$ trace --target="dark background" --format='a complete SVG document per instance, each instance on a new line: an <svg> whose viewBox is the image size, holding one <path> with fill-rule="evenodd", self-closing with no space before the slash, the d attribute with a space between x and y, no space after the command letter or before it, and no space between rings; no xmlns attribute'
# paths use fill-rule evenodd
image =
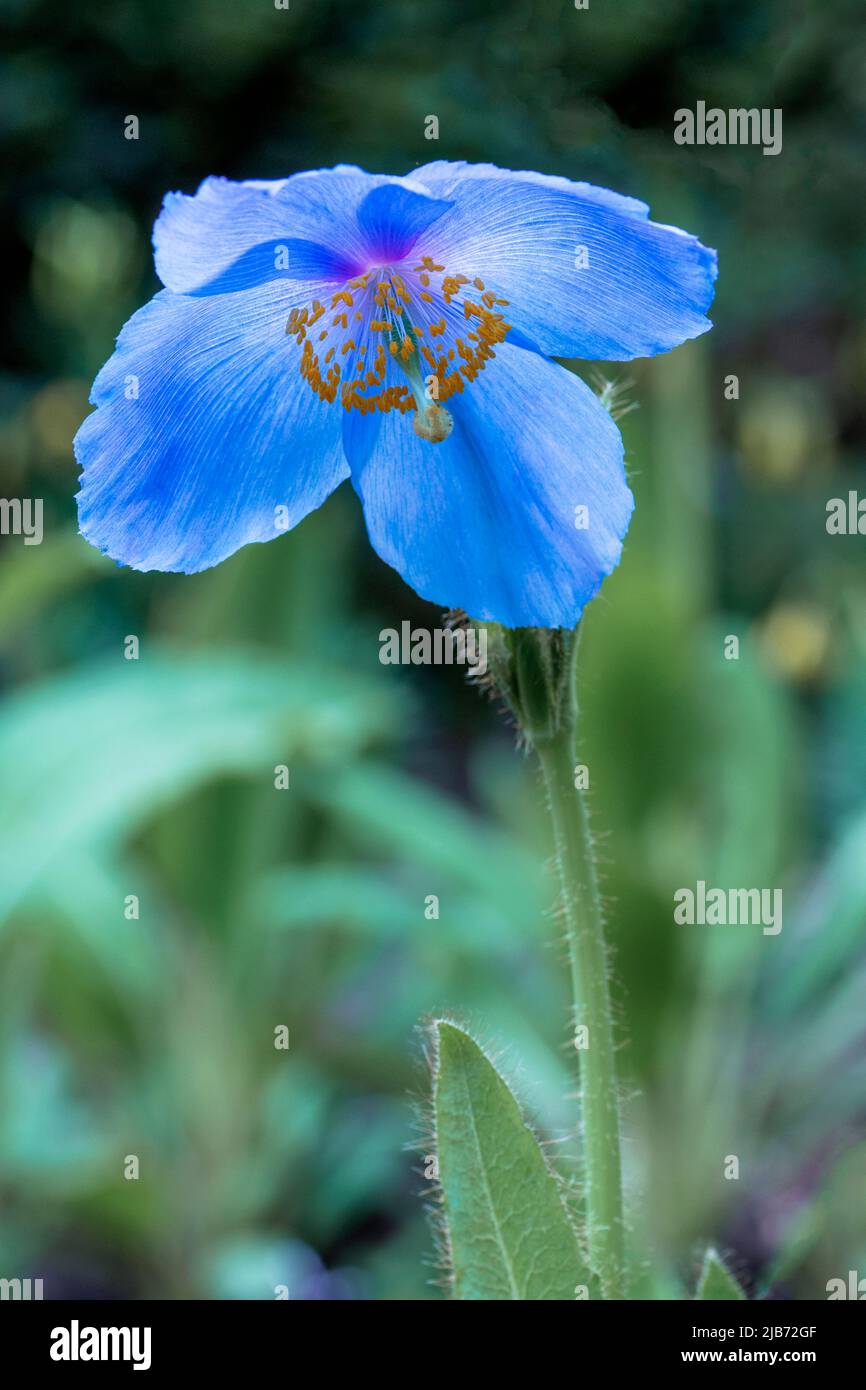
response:
<svg viewBox="0 0 866 1390"><path fill-rule="evenodd" d="M584 749L592 777L618 971L635 1244L653 1253L646 1288L676 1297L704 1241L719 1243L752 1292L823 1298L827 1279L866 1269L864 914L866 900L864 539L826 535L826 501L863 486L866 32L858 3L591 0L585 12L565 0L292 0L287 12L264 0L60 4L4 2L0 129L8 205L0 222L4 335L0 398L0 496L45 498L45 544L0 539L0 1275L45 1277L47 1297L272 1297L276 1283L302 1298L438 1298L426 1220L412 1100L426 1089L418 1022L430 1011L455 1008L513 1060L528 1102L568 1170L574 1118L564 990L536 778L497 711L446 667L403 671L378 664L380 628L440 621L372 552L348 485L294 533L193 578L121 572L76 537L72 441L91 382L127 316L156 290L148 238L165 190L193 191L206 174L268 179L341 161L398 173L437 157L486 161L599 182L650 202L655 220L682 225L720 252L714 332L662 359L604 368L638 407L622 421L637 509L621 566L587 615L583 654ZM700 878L721 886L784 887L783 933L673 926L672 892ZM673 112L696 104L782 108L784 149L676 146ZM274 792L273 765L291 764L291 792ZM127 634L141 637L139 663L121 659ZM740 660L723 660L725 635L740 636ZM279 1023L292 1029L288 1054L272 1047ZM441 920L424 920L424 898L440 895ZM727 1154L740 1157L739 1181L721 1176ZM140 117L140 139L123 139L126 115ZM126 1156L140 1158L140 1180L123 1180ZM424 140L426 115L439 116L440 140ZM127 895L140 896L140 920L123 916ZM728 374L739 377L739 400L723 396Z"/></svg>

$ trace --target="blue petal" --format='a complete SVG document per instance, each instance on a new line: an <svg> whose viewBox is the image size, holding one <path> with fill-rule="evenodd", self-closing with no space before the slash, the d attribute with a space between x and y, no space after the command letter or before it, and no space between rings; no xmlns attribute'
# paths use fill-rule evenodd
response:
<svg viewBox="0 0 866 1390"><path fill-rule="evenodd" d="M166 195L153 234L156 270L164 285L175 292L186 294L216 283L219 293L234 288L230 274L231 268L247 253L264 243L275 244L291 232L284 205L276 196L286 181L262 187L219 178L207 178L193 197L175 191ZM315 234L325 229L309 221L301 228L295 228L295 235L317 244ZM249 278L243 275L237 288L250 288ZM270 269L275 275L275 262L272 254Z"/></svg>
<svg viewBox="0 0 866 1390"><path fill-rule="evenodd" d="M716 255L685 232L648 221L646 205L605 190L555 177L499 170L492 166L452 165L439 161L412 172L436 196L447 196L455 205L420 237L415 252L430 255L453 273L477 275L509 302L506 318L546 355L620 361L664 352L712 327L704 313L713 299Z"/></svg>
<svg viewBox="0 0 866 1390"><path fill-rule="evenodd" d="M381 232L388 244L410 249L419 232L448 207L410 179L368 174L349 165L304 173L282 181L239 183L217 177L205 180L193 198L180 193L168 193L154 229L155 266L164 286L178 293L223 293L240 291L281 278L305 282L305 299L310 299L328 284L341 283L366 270L379 256L377 237Z"/></svg>
<svg viewBox="0 0 866 1390"><path fill-rule="evenodd" d="M564 191L613 208L621 212L647 218L649 211L648 205L642 201L587 182L577 182L561 176L542 174L535 171L511 171L492 164L474 164L463 161L449 161L441 160L413 169L411 177L436 192L437 197L449 198L453 189L461 182L471 178L512 180L517 179L534 183L540 186Z"/></svg>
<svg viewBox="0 0 866 1390"><path fill-rule="evenodd" d="M358 274L358 257L347 256L338 250L283 233L276 239L256 245L243 252L237 260L221 269L206 285L184 291L192 296L233 293L257 287L277 279L293 282L295 301L308 302L317 297L322 298Z"/></svg>
<svg viewBox="0 0 866 1390"><path fill-rule="evenodd" d="M509 626L571 627L617 562L634 503L624 475L622 443L618 429L590 389L575 375L533 353L505 343L472 386L446 403L455 420L451 437L434 445L414 434L411 415L350 413L344 419L344 441L354 484L362 500L371 541L378 552L422 596L446 608L463 608L475 619L495 620ZM580 508L587 507L587 527L575 524L583 519Z"/></svg>
<svg viewBox="0 0 866 1390"><path fill-rule="evenodd" d="M218 563L245 544L270 540L314 510L348 474L340 438L339 410L322 404L303 383L284 330L290 304L285 286L271 285L239 295L189 298L163 291L128 321L119 338L116 350L95 381L90 400L98 407L83 423L74 444L83 472L78 500L81 533L96 547L135 569L195 572Z"/></svg>
<svg viewBox="0 0 866 1390"><path fill-rule="evenodd" d="M379 263L400 259L409 254L421 233L442 216L452 205L450 201L435 199L398 184L391 183L379 186L366 195L358 210L358 219L369 252Z"/></svg>

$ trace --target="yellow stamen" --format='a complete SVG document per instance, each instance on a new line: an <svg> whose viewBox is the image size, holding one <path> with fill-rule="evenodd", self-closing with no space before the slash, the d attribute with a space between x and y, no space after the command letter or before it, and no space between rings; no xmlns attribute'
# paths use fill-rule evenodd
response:
<svg viewBox="0 0 866 1390"><path fill-rule="evenodd" d="M316 334L317 343L333 342L321 361L308 338L309 331L328 311L326 304L315 298L309 306L292 309L285 330L301 349L300 368L302 377L323 402L330 404L338 397L346 410L412 413L416 435L434 444L448 437L454 422L442 403L475 381L511 328L499 310L508 303L486 288L483 279L450 272L426 255L418 264L399 272L389 267L371 268L330 294L331 326ZM436 378L436 398L432 403L422 375L428 366ZM388 380L390 363L409 379L409 386ZM335 353L347 362L347 378L343 382ZM465 296L469 285L480 294L480 304ZM468 329L463 337L457 334L457 314ZM364 371L364 361L368 346L373 348L373 360ZM350 309L354 335L348 329ZM375 305L379 316L370 316Z"/></svg>

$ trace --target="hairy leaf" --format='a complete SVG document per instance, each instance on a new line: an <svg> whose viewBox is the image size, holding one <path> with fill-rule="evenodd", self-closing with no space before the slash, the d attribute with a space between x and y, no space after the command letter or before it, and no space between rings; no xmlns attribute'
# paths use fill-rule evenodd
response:
<svg viewBox="0 0 866 1390"><path fill-rule="evenodd" d="M590 1283L559 1183L547 1163L538 1142L524 1120L514 1095L487 1056L464 1030L445 1020L436 1023L437 1056L434 1103L438 1169L456 1297L462 1300L574 1300L577 1286L588 1288Z"/></svg>
<svg viewBox="0 0 866 1390"><path fill-rule="evenodd" d="M737 1281L727 1268L715 1250L711 1248L706 1252L698 1282L696 1296L697 1300L745 1300L745 1294Z"/></svg>

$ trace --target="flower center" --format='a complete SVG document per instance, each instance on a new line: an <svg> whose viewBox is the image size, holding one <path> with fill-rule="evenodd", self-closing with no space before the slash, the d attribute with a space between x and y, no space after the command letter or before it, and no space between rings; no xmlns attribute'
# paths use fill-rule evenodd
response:
<svg viewBox="0 0 866 1390"><path fill-rule="evenodd" d="M508 302L486 289L482 279L450 274L427 255L414 267L374 267L333 293L329 307L316 298L306 307L293 309L285 330L302 349L299 367L302 378L324 403L334 403L338 395L345 410L414 412L413 425L416 434L434 444L450 435L453 420L441 403L473 383L511 327L497 310Z"/></svg>

